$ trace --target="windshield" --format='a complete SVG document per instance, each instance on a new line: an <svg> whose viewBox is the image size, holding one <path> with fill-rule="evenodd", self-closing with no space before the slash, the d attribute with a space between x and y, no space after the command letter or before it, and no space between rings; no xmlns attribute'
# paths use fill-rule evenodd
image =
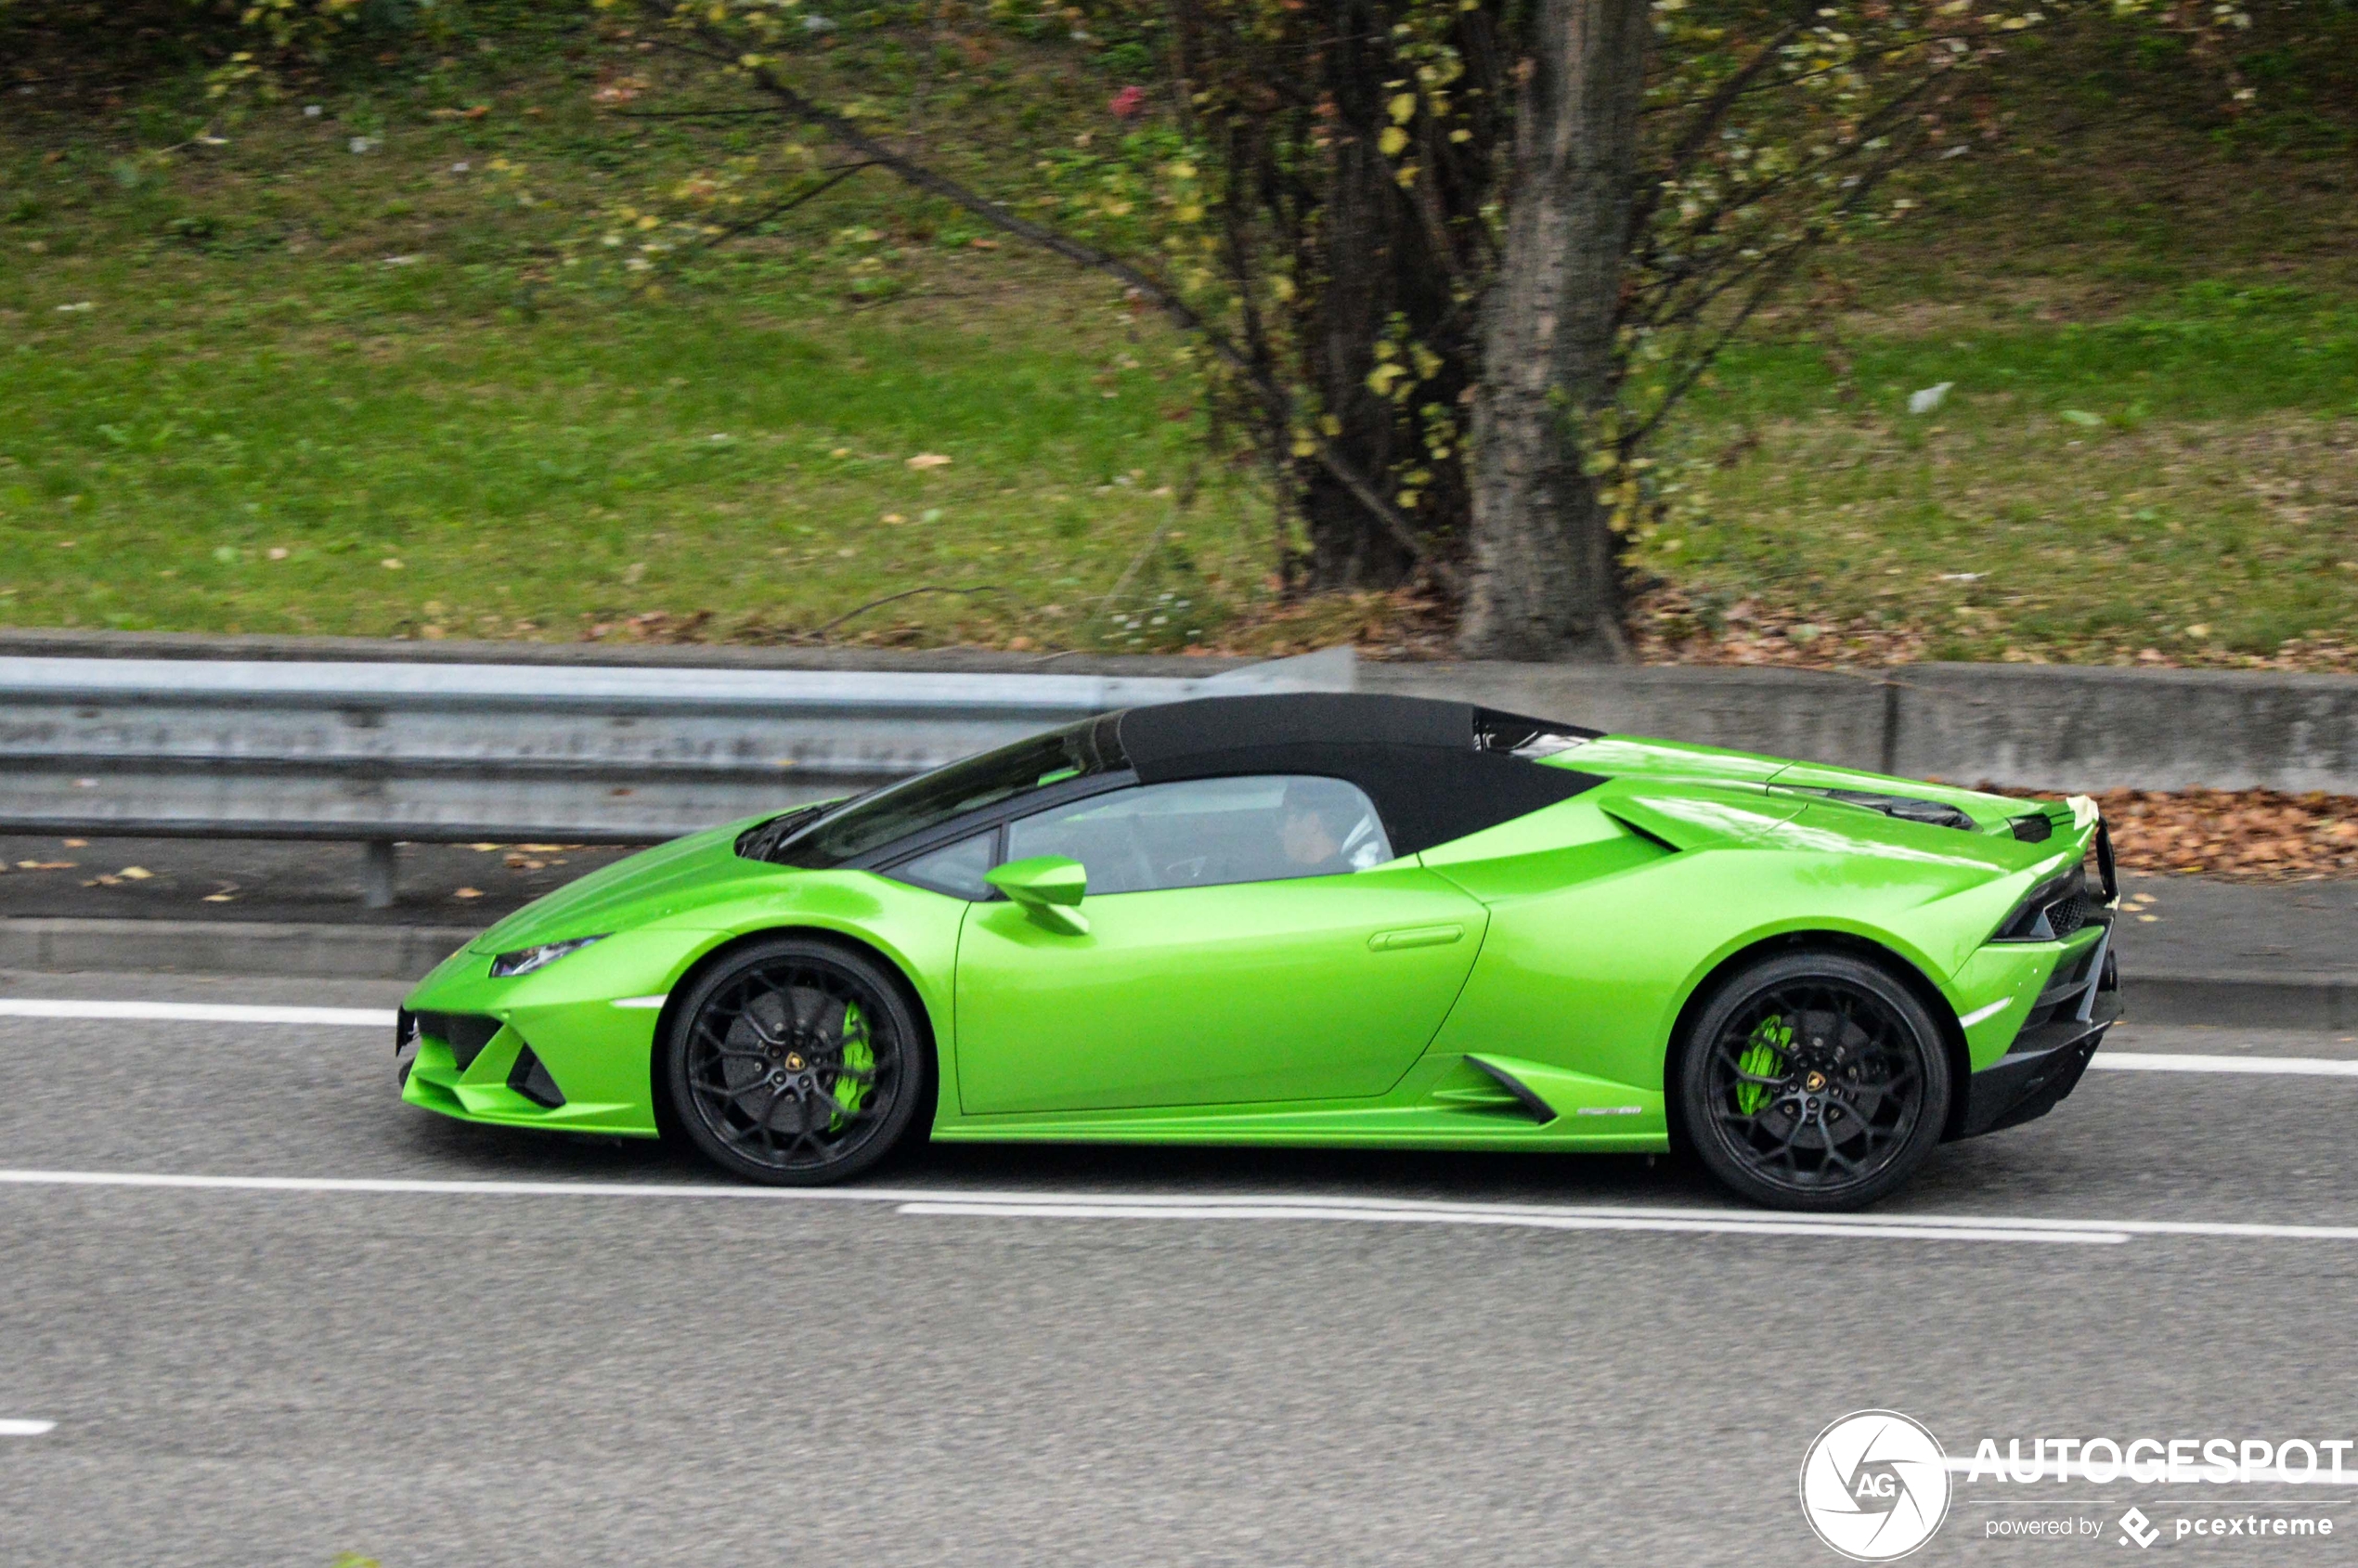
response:
<svg viewBox="0 0 2358 1568"><path fill-rule="evenodd" d="M860 797L829 811L759 858L812 870L835 867L973 810L983 809L1064 779L1118 771L1128 766L1116 737L1118 714L1082 722L952 764Z"/></svg>

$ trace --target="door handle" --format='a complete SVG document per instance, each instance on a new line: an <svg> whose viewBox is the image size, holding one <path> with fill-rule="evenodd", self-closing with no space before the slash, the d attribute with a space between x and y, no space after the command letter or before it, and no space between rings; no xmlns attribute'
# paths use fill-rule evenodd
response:
<svg viewBox="0 0 2358 1568"><path fill-rule="evenodd" d="M1451 924L1395 929L1377 932L1368 939L1368 946L1372 951L1382 952L1449 944L1459 940L1464 933L1460 925Z"/></svg>

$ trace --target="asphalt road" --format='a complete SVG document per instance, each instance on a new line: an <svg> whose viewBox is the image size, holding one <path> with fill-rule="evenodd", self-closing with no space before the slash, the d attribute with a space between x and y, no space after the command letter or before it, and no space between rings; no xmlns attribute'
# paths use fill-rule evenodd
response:
<svg viewBox="0 0 2358 1568"><path fill-rule="evenodd" d="M460 1127L395 1099L388 1030L358 1027L0 1017L0 1564L325 1568L342 1551L412 1565L734 1563L1837 1563L1804 1523L1795 1476L1812 1436L1846 1412L1880 1406L1920 1419L1959 1457L1985 1437L2358 1439L2358 1186L2350 1171L2358 1076L2107 1070L2041 1123L1941 1151L1924 1181L1867 1225L1775 1234L1671 1161L1065 1150L926 1150L848 1199L726 1191L687 1156ZM1958 1476L1946 1524L1911 1563L2143 1558L2113 1523L2133 1502L2163 1530L2151 1550L2172 1562L2348 1562L2358 1528L2358 1449L2347 1485L2015 1484ZM0 976L0 1008L34 997L390 1007L392 985ZM2119 1052L2358 1060L2350 1039L2122 1028ZM2177 1520L2332 1518L2338 1538L2175 1536ZM381 1181L383 1188L73 1184L57 1173ZM2103 1526L2075 1539L1989 1539L1992 1523L2068 1518ZM2179 1234L2082 1221L2272 1226L2266 1233ZM535 1192L438 1189L454 1182L542 1184Z"/></svg>

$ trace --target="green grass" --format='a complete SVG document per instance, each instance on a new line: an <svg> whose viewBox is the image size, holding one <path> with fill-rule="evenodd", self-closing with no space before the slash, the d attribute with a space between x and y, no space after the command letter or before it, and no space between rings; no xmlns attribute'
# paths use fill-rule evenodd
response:
<svg viewBox="0 0 2358 1568"><path fill-rule="evenodd" d="M1689 421L1689 450L1707 459L1692 481L1697 511L1649 541L1647 561L1681 590L1676 606L1689 632L1750 600L1754 619L1846 632L1855 654L1989 659L2349 662L2358 628L2358 305L2275 288L2235 293L2197 286L2114 320L2082 326L1984 323L1963 335L1851 334L1831 358L1823 346L1769 343L1734 354ZM1824 659L1846 652L1846 638L1807 635L1781 648L1754 639L1749 651ZM1954 385L1937 412L1909 415L1908 393L1946 382Z"/></svg>
<svg viewBox="0 0 2358 1568"><path fill-rule="evenodd" d="M1089 290L1062 304L1038 283L1013 312L914 301L886 315L804 314L748 285L719 314L699 304L634 302L596 316L567 308L535 320L457 317L437 297L439 264L245 269L223 290L201 261L169 258L75 282L91 311L35 317L55 291L23 287L26 330L6 351L12 409L0 460L0 616L19 624L428 636L681 635L762 640L806 636L870 600L916 587L989 591L911 596L837 629L840 635L996 642L1058 633L1184 646L1257 592L1266 516L1236 486L1213 485L1180 507L1198 447L1191 385L1167 338L1132 331ZM1151 539L1158 542L1123 596L1138 629L1082 625Z"/></svg>
<svg viewBox="0 0 2358 1568"><path fill-rule="evenodd" d="M1385 630L1389 600L1270 610L1271 512L1250 473L1205 458L1199 387L1175 337L1123 310L1108 284L1009 250L980 251L957 214L867 174L750 240L647 280L560 259L587 219L717 157L671 125L600 117L588 92L617 66L655 75L663 62L564 34L516 55L429 61L277 105L220 126L228 146L190 149L206 111L163 83L110 115L36 113L11 97L0 133L0 624L431 636L813 639L1010 646L1267 647ZM1640 603L1646 645L1666 658L1979 657L2352 666L2358 641L2358 186L2345 157L2277 152L2120 108L2116 80L2059 52L2003 110L2009 134L1916 185L1917 216L1813 273L1698 394L1670 443L1681 504L1639 552L1662 585ZM988 57L912 58L860 90L903 93L926 71L936 111L998 157L1030 159L1102 118L1102 84L1053 53L1002 44ZM985 155L945 136L940 156L987 184ZM1910 391L1954 382L1937 414L1907 415Z"/></svg>
<svg viewBox="0 0 2358 1568"><path fill-rule="evenodd" d="M1265 600L1271 520L1264 499L1205 454L1198 383L1181 341L1122 306L1114 287L1048 262L973 247L942 209L887 186L847 186L746 244L643 277L551 261L566 227L699 162L678 136L591 115L583 74L509 83L482 122L434 114L479 97L431 71L420 85L371 88L307 119L297 101L259 109L217 153L160 161L46 122L0 146L0 624L261 632L574 639L585 636L1181 648L1205 642Z"/></svg>

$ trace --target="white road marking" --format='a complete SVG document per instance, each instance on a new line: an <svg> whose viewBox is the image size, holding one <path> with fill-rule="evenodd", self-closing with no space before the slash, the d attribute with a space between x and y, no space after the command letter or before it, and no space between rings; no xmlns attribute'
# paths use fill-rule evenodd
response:
<svg viewBox="0 0 2358 1568"><path fill-rule="evenodd" d="M2091 1059L2090 1068L2112 1070L2247 1074L2273 1074L2358 1077L2358 1059L2155 1053L2112 1052L2100 1049Z"/></svg>
<svg viewBox="0 0 2358 1568"><path fill-rule="evenodd" d="M103 1020L288 1024L389 1030L395 1026L395 1014L393 1010L297 1006L0 998L0 1017Z"/></svg>
<svg viewBox="0 0 2358 1568"><path fill-rule="evenodd" d="M207 1175L155 1173L0 1170L0 1186L124 1188L376 1195L731 1199L791 1203L862 1202L988 1216L993 1209L1072 1211L1072 1217L1267 1218L1276 1210L1303 1219L1395 1223L1408 1220L1574 1229L1637 1229L1779 1235L1898 1232L1911 1239L2028 1239L2031 1233L2116 1242L2143 1236L2244 1240L2358 1242L2358 1226L1920 1213L1797 1215L1757 1210L1590 1205L1550 1205L1259 1194L1147 1194L851 1187L790 1189L732 1185Z"/></svg>
<svg viewBox="0 0 2358 1568"><path fill-rule="evenodd" d="M53 1421L32 1419L0 1419L0 1437L34 1437L44 1435L53 1430L57 1424Z"/></svg>
<svg viewBox="0 0 2358 1568"><path fill-rule="evenodd" d="M1289 1220L1505 1226L1552 1230L1836 1237L1851 1239L1968 1240L2118 1245L2131 1239L2125 1233L2092 1229L2018 1230L1994 1227L1929 1227L1895 1224L1832 1226L1811 1219L1694 1219L1608 1214L1548 1216L1509 1213L1432 1212L1385 1208L1344 1209L1306 1206L1281 1201L1239 1205L1165 1204L1089 1201L934 1201L901 1203L895 1212L906 1215L1083 1219Z"/></svg>

